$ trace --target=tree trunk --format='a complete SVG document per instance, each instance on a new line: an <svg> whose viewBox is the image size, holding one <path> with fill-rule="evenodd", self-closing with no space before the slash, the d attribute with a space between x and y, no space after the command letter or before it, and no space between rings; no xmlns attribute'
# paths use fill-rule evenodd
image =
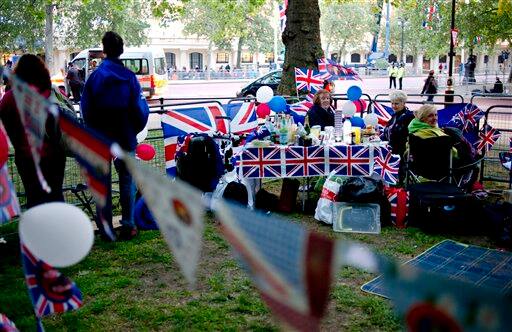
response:
<svg viewBox="0 0 512 332"><path fill-rule="evenodd" d="M344 60L344 54L346 45L346 41L345 39L339 49L339 52L337 62L342 65L344 65L345 61Z"/></svg>
<svg viewBox="0 0 512 332"><path fill-rule="evenodd" d="M283 73L281 82L278 88L278 93L282 95L296 95L294 68L296 67L317 69L317 59L323 56L323 52L321 46L319 19L320 19L320 12L318 0L290 0L286 11L287 19L286 27L282 35L282 39L285 46L285 60L283 66Z"/></svg>
<svg viewBox="0 0 512 332"><path fill-rule="evenodd" d="M241 59L242 47L244 40L244 38L242 37L240 37L238 42L237 53L237 59L235 67L236 69L240 69L241 67Z"/></svg>
<svg viewBox="0 0 512 332"><path fill-rule="evenodd" d="M210 80L210 74L212 69L210 65L211 65L211 63L212 51L213 43L210 39L208 46L207 60L207 64L205 72L206 79L209 80Z"/></svg>
<svg viewBox="0 0 512 332"><path fill-rule="evenodd" d="M51 75L54 74L53 48L53 14L54 4L47 4L45 8L46 15L45 36L45 61Z"/></svg>

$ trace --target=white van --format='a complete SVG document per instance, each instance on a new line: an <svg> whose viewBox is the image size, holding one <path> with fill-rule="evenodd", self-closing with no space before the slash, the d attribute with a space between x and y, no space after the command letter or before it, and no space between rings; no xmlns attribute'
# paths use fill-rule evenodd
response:
<svg viewBox="0 0 512 332"><path fill-rule="evenodd" d="M143 90L144 95L149 98L162 93L163 88L167 85L167 74L165 56L163 49L147 48L125 48L123 53L120 58L124 65L135 73ZM82 51L75 56L71 62L76 65L80 72L84 81L88 78L90 74L101 62L105 56L101 48L90 48Z"/></svg>

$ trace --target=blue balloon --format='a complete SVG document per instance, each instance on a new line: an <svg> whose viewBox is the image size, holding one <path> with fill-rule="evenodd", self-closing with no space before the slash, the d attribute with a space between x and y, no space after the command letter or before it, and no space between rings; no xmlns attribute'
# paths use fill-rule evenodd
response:
<svg viewBox="0 0 512 332"><path fill-rule="evenodd" d="M286 106L287 104L285 98L281 96L275 96L267 103L271 110L277 113L283 112L286 110Z"/></svg>
<svg viewBox="0 0 512 332"><path fill-rule="evenodd" d="M359 117L354 116L350 118L351 124L354 128L355 127L365 128L365 124L364 120L360 117Z"/></svg>
<svg viewBox="0 0 512 332"><path fill-rule="evenodd" d="M360 99L362 95L362 91L360 87L355 85L353 86L351 86L347 91L347 95L349 100L351 101L355 101Z"/></svg>

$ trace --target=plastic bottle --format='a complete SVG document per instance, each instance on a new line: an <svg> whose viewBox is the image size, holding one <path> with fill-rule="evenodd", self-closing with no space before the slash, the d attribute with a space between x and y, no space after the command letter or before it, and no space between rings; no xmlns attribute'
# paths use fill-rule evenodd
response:
<svg viewBox="0 0 512 332"><path fill-rule="evenodd" d="M334 133L335 139L337 142L341 141L344 131L343 117L343 113L341 109L337 109L336 111L335 109L334 129Z"/></svg>
<svg viewBox="0 0 512 332"><path fill-rule="evenodd" d="M281 123L281 125L279 129L279 142L280 144L285 145L288 143L288 129L286 124L286 120L283 116Z"/></svg>
<svg viewBox="0 0 512 332"><path fill-rule="evenodd" d="M305 117L304 124L304 128L306 132L306 135L309 135L311 130L310 128L309 121L309 117L307 114Z"/></svg>
<svg viewBox="0 0 512 332"><path fill-rule="evenodd" d="M352 144L352 127L351 123L350 118L347 118L343 123L343 142L346 144Z"/></svg>

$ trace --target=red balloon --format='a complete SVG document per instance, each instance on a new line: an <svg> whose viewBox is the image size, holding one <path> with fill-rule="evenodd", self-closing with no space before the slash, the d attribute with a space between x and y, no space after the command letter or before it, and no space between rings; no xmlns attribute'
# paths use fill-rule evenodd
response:
<svg viewBox="0 0 512 332"><path fill-rule="evenodd" d="M267 103L262 103L258 105L256 109L256 113L259 119L260 118L264 118L268 115L270 115L271 110Z"/></svg>
<svg viewBox="0 0 512 332"><path fill-rule="evenodd" d="M148 161L154 158L156 153L155 148L151 145L146 143L142 143L137 146L135 152L137 157L141 159L141 160Z"/></svg>
<svg viewBox="0 0 512 332"><path fill-rule="evenodd" d="M364 110L366 110L367 104L366 100L360 99L352 102L356 105L356 111L357 113L361 113Z"/></svg>

